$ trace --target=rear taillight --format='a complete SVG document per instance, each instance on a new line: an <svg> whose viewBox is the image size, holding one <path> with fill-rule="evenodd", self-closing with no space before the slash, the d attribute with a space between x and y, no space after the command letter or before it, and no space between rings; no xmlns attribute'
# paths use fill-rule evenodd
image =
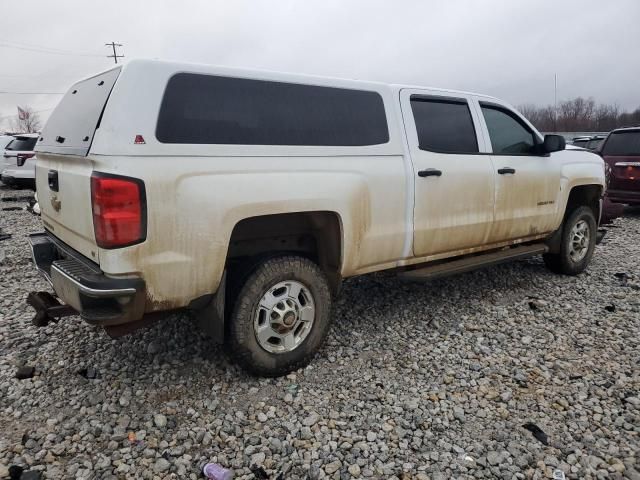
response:
<svg viewBox="0 0 640 480"><path fill-rule="evenodd" d="M26 160L31 158L35 156L35 153L25 154L19 153L21 154L17 154L17 166L21 167L25 164Z"/></svg>
<svg viewBox="0 0 640 480"><path fill-rule="evenodd" d="M141 180L132 178L98 173L94 173L91 178L92 208L95 237L97 245L102 248L118 248L142 242L146 237L146 202L144 184Z"/></svg>

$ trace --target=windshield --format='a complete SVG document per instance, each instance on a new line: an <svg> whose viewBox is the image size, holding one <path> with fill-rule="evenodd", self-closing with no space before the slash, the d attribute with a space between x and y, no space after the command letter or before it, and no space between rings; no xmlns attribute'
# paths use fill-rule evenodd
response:
<svg viewBox="0 0 640 480"><path fill-rule="evenodd" d="M612 133L606 142L602 151L603 155L614 156L640 156L640 130L632 130L630 131L623 131Z"/></svg>
<svg viewBox="0 0 640 480"><path fill-rule="evenodd" d="M35 146L37 141L37 137L17 137L9 143L5 148L6 150L15 151L32 151Z"/></svg>

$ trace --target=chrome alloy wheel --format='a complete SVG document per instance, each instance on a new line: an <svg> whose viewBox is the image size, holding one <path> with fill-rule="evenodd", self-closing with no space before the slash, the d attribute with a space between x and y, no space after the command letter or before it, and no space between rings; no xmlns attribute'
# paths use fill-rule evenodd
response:
<svg viewBox="0 0 640 480"><path fill-rule="evenodd" d="M588 224L585 220L580 220L573 227L570 234L570 245L569 254L573 262L580 262L586 255L589 248L591 236L590 228Z"/></svg>
<svg viewBox="0 0 640 480"><path fill-rule="evenodd" d="M299 281L292 280L277 283L267 290L260 300L257 307L254 320L254 333L259 344L262 348L271 353L285 353L293 351L302 343L311 331L315 316L315 306L313 297L309 289Z"/></svg>

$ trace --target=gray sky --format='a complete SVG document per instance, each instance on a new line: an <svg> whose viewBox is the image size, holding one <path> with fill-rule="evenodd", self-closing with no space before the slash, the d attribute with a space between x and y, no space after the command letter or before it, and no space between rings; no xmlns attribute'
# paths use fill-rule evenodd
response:
<svg viewBox="0 0 640 480"><path fill-rule="evenodd" d="M145 1L33 0L3 4L3 24L0 34L0 91L25 92L63 92L76 80L114 65L105 42L115 41L125 45L121 50L127 58L156 58L294 72L468 90L490 94L514 103L553 104L554 72L558 75L558 99L583 96L631 110L640 106L640 28L640 0L529 0L394 0L259 0ZM7 115L16 114L16 105L31 105L45 119L61 96L0 94L0 127L6 126ZM63 54L39 52L43 46Z"/></svg>

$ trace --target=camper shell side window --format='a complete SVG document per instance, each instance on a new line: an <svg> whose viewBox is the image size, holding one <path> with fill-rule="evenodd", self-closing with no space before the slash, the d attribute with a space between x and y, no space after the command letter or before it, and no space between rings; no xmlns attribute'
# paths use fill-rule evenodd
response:
<svg viewBox="0 0 640 480"><path fill-rule="evenodd" d="M161 104L156 129L156 137L161 143L174 144L264 145L299 146L365 146L389 143L389 132L383 100L378 92L351 89L190 73L177 73L169 79Z"/></svg>

